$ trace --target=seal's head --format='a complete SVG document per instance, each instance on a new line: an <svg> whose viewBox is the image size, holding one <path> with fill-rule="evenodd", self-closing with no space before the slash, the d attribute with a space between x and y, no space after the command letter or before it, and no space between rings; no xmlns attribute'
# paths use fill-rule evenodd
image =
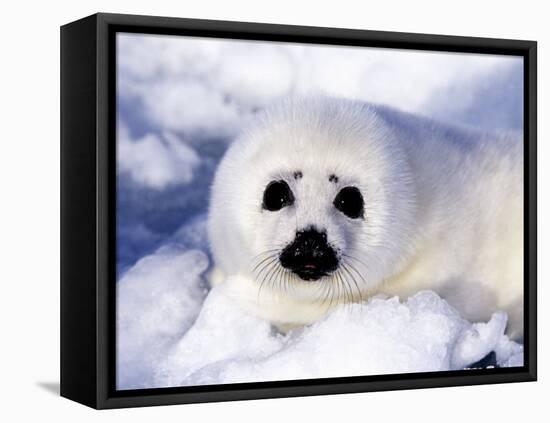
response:
<svg viewBox="0 0 550 423"><path fill-rule="evenodd" d="M394 139L395 135L372 106L359 102L326 98L287 100L261 113L231 146L219 166L213 186L209 220L209 234L215 263L226 276L238 275L251 279L259 289L264 288L296 300L314 302L324 298L339 301L350 301L378 285L397 268L410 245L415 209L414 189L405 155Z"/></svg>

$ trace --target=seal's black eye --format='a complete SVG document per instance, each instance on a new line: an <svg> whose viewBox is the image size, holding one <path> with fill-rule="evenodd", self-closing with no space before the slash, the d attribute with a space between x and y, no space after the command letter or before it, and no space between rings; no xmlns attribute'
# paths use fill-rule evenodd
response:
<svg viewBox="0 0 550 423"><path fill-rule="evenodd" d="M282 180L277 181L271 181L265 189L263 196L263 208L270 211L277 211L281 209L294 203L294 196L290 188L286 182Z"/></svg>
<svg viewBox="0 0 550 423"><path fill-rule="evenodd" d="M345 187L338 193L333 203L336 208L350 218L355 219L364 216L364 201L361 193L358 188L354 187Z"/></svg>

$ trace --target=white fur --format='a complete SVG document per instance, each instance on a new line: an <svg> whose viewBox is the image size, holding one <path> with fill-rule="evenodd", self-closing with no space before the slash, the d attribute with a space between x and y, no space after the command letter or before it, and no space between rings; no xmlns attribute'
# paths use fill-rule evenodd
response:
<svg viewBox="0 0 550 423"><path fill-rule="evenodd" d="M515 337L523 334L523 157L521 137L478 132L472 129L447 125L387 108L348 100L319 98L285 101L262 113L230 147L219 167L213 184L209 221L209 236L216 267L216 279L228 284L232 294L245 308L283 328L312 323L320 318L335 304L361 300L378 293L407 297L423 289L435 290L465 317L473 321L488 320L494 310L506 310L510 317L508 333ZM282 268L276 259L281 249L294 238L297 231L311 225L327 231L328 239L348 268L337 277L324 277L317 281L304 281ZM262 196L266 185L274 179L283 179L290 185L296 199L294 204L277 212L262 211ZM350 219L332 206L339 189L351 185L359 187L365 201L365 219ZM338 184L328 181L331 173L339 177ZM297 180L291 175L300 170L304 176Z"/></svg>

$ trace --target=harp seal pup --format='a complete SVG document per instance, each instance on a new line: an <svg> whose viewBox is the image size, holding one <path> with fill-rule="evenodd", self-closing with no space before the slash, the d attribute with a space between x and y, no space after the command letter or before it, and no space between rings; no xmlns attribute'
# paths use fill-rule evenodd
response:
<svg viewBox="0 0 550 423"><path fill-rule="evenodd" d="M228 149L217 170L211 192L208 229L215 267L211 274L211 283L225 282L227 292L249 311L271 322L282 330L315 322L336 304L362 301L375 294L396 295L405 298L423 289L434 290L470 321L488 320L492 312L505 309L509 316L507 332L513 338L523 337L523 138L518 134L496 134L446 124L381 106L334 98L302 98L283 101L262 112Z"/></svg>

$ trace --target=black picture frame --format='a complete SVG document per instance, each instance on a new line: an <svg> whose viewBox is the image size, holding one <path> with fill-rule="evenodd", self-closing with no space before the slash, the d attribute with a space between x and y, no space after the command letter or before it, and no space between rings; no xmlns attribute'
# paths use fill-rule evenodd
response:
<svg viewBox="0 0 550 423"><path fill-rule="evenodd" d="M537 42L527 41L296 26L98 13L61 27L61 395L94 408L111 408L298 396L512 382L535 381L537 376L536 247L536 168L537 106L536 93ZM339 45L345 45L523 56L524 60L524 132L525 234L524 245L525 263L524 294L525 330L524 334L525 362L522 367L335 378L116 391L115 386L115 332L116 162L116 136L115 37L117 32L179 35Z"/></svg>

